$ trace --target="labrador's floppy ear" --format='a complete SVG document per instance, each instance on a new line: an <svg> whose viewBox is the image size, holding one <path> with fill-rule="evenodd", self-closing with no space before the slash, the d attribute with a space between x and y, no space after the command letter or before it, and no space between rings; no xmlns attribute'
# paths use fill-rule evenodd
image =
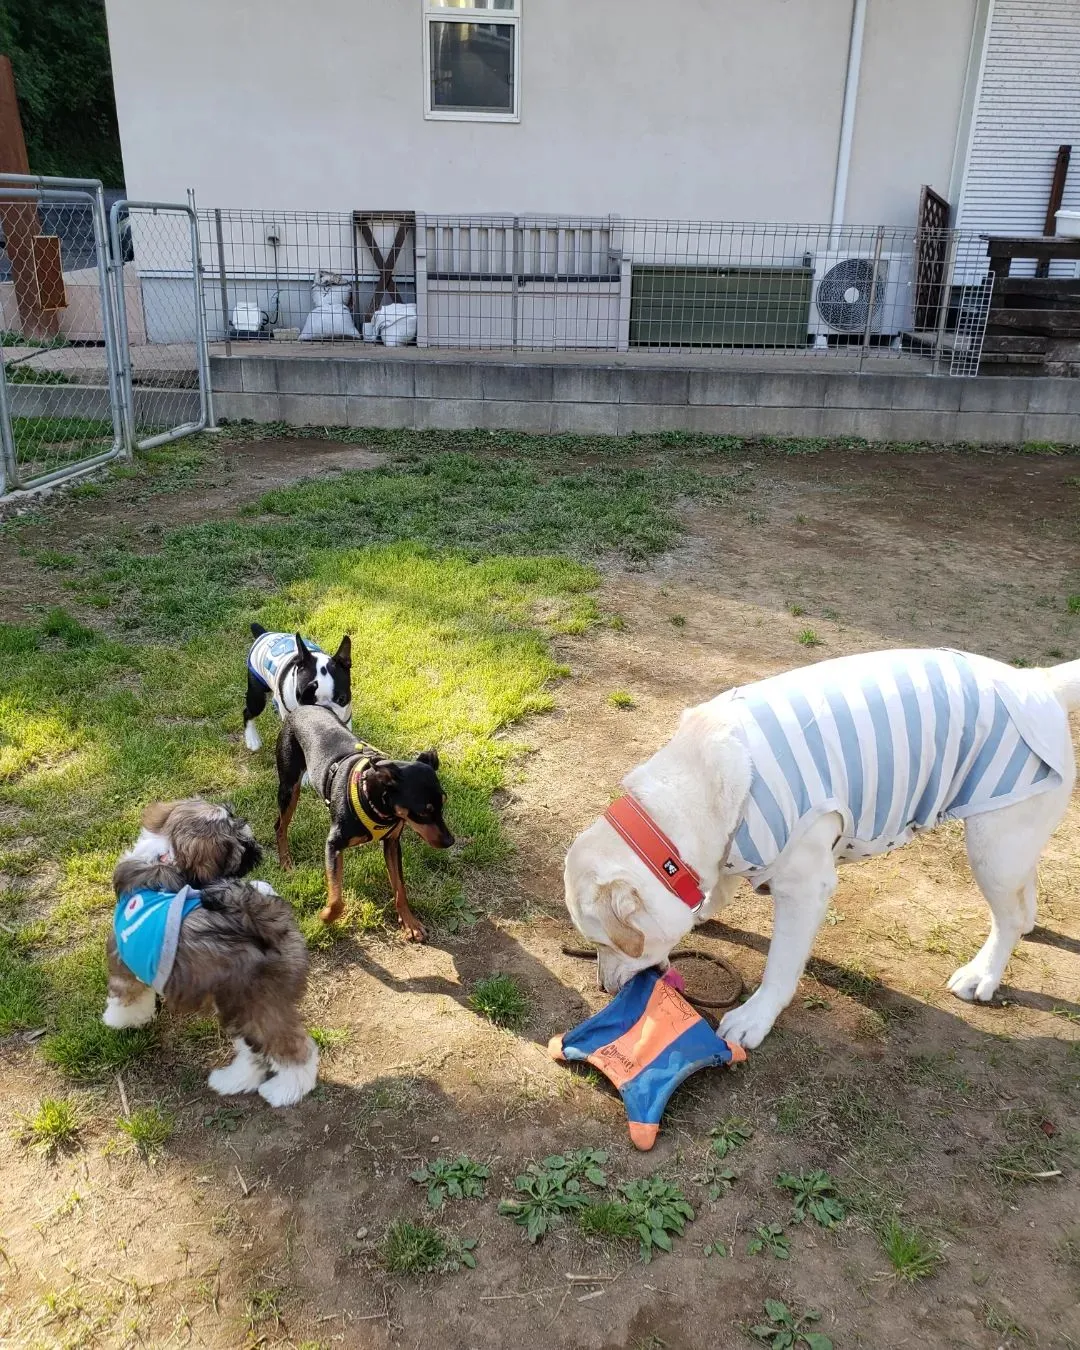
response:
<svg viewBox="0 0 1080 1350"><path fill-rule="evenodd" d="M596 900L599 918L614 946L626 956L636 959L641 957L645 942L644 933L632 922L633 918L643 907L643 902L634 887L622 879L607 883L598 884L596 888Z"/></svg>

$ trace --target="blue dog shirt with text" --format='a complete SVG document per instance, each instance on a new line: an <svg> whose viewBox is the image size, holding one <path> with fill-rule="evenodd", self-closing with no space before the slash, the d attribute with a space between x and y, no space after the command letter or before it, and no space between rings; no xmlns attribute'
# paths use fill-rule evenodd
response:
<svg viewBox="0 0 1080 1350"><path fill-rule="evenodd" d="M114 930L119 954L124 963L137 978L160 994L168 980L174 963L180 930L184 918L201 903L201 894L187 885L175 894L142 889L120 895L114 915Z"/></svg>

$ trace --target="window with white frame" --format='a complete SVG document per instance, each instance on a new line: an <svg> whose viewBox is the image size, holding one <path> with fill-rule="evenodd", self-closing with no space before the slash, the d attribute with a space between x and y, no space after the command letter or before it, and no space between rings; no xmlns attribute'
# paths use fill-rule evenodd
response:
<svg viewBox="0 0 1080 1350"><path fill-rule="evenodd" d="M425 113L430 119L518 121L519 109L518 94L521 0L423 0L426 91Z"/></svg>

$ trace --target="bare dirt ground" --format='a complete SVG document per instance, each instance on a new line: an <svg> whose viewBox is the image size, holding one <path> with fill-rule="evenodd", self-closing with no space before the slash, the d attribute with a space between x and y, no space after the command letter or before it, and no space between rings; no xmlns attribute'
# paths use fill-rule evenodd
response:
<svg viewBox="0 0 1080 1350"><path fill-rule="evenodd" d="M163 1060L124 1076L131 1103L165 1102L181 1126L153 1167L109 1147L120 1098L111 1083L83 1094L92 1126L80 1151L47 1165L15 1144L14 1123L45 1091L63 1090L20 1037L1 1044L0 1344L411 1347L690 1350L744 1345L767 1297L823 1313L818 1327L840 1347L1076 1347L1080 1339L1080 798L1050 844L1040 878L1040 925L1016 953L999 1004L971 1008L944 992L945 978L982 943L988 915L967 870L960 829L948 827L891 856L846 869L801 991L765 1045L739 1071L697 1075L674 1098L652 1154L633 1152L619 1101L596 1081L547 1060L546 1040L601 1005L589 965L559 952L573 937L561 905L561 857L573 834L602 810L623 773L670 735L681 709L728 686L820 657L890 645L953 645L1034 664L1080 655L1080 620L1065 604L1080 588L1080 506L1075 460L1011 455L844 453L755 460L754 489L732 509L688 509L684 545L652 566L606 571L600 603L624 624L559 642L573 676L559 688L557 709L519 732L530 745L501 809L518 853L504 873L478 875L471 899L484 915L473 928L418 949L366 936L313 956L310 1021L350 1034L326 1056L318 1092L291 1112L211 1097L204 1076L221 1046L170 1026ZM569 1223L532 1248L494 1205L527 1160L581 1147L608 1149L613 1180L660 1172L681 1184L698 1215L672 1253L642 1265L635 1250L581 1237ZM427 1216L423 1189L407 1178L423 1159L464 1152L492 1167L487 1200L452 1203L438 1221L461 1237L478 1238L477 1269L421 1279L388 1275L375 1251L388 1221ZM159 524L219 514L291 477L374 462L357 448L282 443L233 447L208 479L155 504ZM777 1173L823 1167L839 1180L851 1214L839 1230L790 1227L790 1260L746 1252L756 1227L790 1215ZM692 943L727 956L752 987L761 974L769 931L768 902L745 891L720 923L701 928ZM496 969L516 976L534 1007L522 1035L496 1030L467 1008L470 983ZM936 1273L910 1286L897 1279L877 1237L885 1214L928 1233L944 1257ZM714 1201L707 1194L709 1129L730 1115L749 1120L753 1138L725 1160L737 1177ZM48 538L106 527L89 501L66 509ZM20 591L5 567L5 610L48 598ZM617 689L634 701L625 711L608 702Z"/></svg>

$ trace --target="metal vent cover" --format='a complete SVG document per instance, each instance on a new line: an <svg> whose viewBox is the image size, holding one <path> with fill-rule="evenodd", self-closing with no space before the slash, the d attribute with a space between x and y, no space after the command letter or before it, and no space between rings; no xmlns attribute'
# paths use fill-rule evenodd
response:
<svg viewBox="0 0 1080 1350"><path fill-rule="evenodd" d="M879 322L884 308L889 263L881 259L877 265L877 282L875 287L874 281L875 263L868 258L847 258L831 267L821 278L816 291L816 305L821 320L836 331L846 333L865 331L870 311L871 294L873 293L873 319Z"/></svg>

